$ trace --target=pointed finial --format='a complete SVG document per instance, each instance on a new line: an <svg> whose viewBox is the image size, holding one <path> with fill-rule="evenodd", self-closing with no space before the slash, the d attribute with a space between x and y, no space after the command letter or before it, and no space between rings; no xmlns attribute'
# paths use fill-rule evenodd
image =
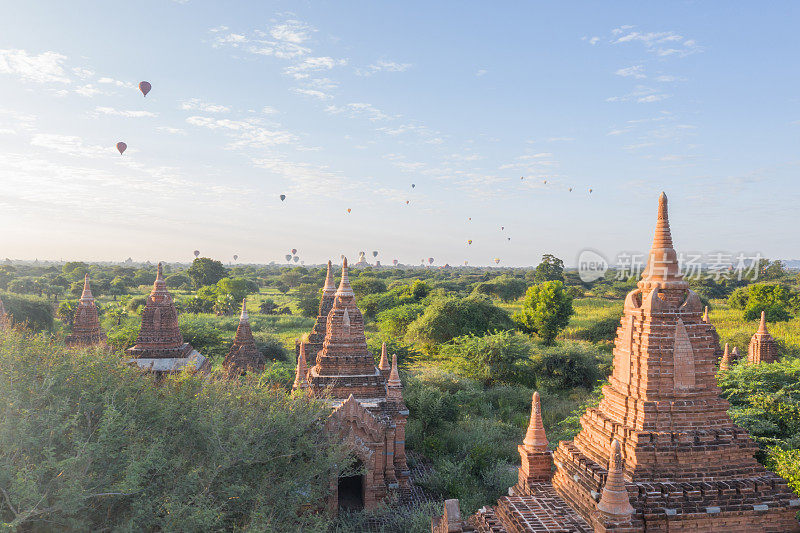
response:
<svg viewBox="0 0 800 533"><path fill-rule="evenodd" d="M381 349L381 356L378 368L382 371L386 371L390 370L388 359L386 343L383 341Z"/></svg>
<svg viewBox="0 0 800 533"><path fill-rule="evenodd" d="M730 364L730 360L729 347L728 343L725 343L723 354L720 360L719 369L721 371L725 371L729 370Z"/></svg>
<svg viewBox="0 0 800 533"><path fill-rule="evenodd" d="M157 266L157 280L163 280L163 277L162 264L160 261Z"/></svg>
<svg viewBox="0 0 800 533"><path fill-rule="evenodd" d="M336 289L333 278L332 267L332 262L329 260L327 264L327 270L325 282L323 289L324 294L331 294L335 293Z"/></svg>
<svg viewBox="0 0 800 533"><path fill-rule="evenodd" d="M301 342L299 354L297 360L295 382L294 380L293 390L301 389L305 389L309 387L307 376L307 371L305 347L305 343Z"/></svg>
<svg viewBox="0 0 800 533"><path fill-rule="evenodd" d="M762 310L760 320L760 324L758 329L758 333L760 333L764 334L768 333L766 325L766 315L764 310Z"/></svg>
<svg viewBox="0 0 800 533"><path fill-rule="evenodd" d="M84 285L82 293L80 300L83 301L88 302L89 300L93 300L93 296L90 288L89 281L88 273L85 274Z"/></svg>
<svg viewBox="0 0 800 533"><path fill-rule="evenodd" d="M345 257L342 264L342 275L341 279L340 284L336 292L336 296L354 296L354 293L350 285L348 271L348 267L347 258Z"/></svg>
<svg viewBox="0 0 800 533"><path fill-rule="evenodd" d="M643 273L642 278L638 285L645 292L657 287L664 289L675 288L684 289L688 287L688 282L684 281L679 268L677 254L673 245L668 217L667 198L663 191L659 198L657 221L653 240L646 267Z"/></svg>
<svg viewBox="0 0 800 533"><path fill-rule="evenodd" d="M659 197L658 212L658 219L662 219L668 222L668 199L664 191L662 191Z"/></svg>
<svg viewBox="0 0 800 533"><path fill-rule="evenodd" d="M529 423L525 438L523 442L524 447L530 451L546 451L549 445L543 424L541 413L540 397L538 391L533 393L531 412Z"/></svg>
<svg viewBox="0 0 800 533"><path fill-rule="evenodd" d="M704 310L704 314L702 320L705 323L710 323L709 314L709 310L708 306L705 306Z"/></svg>
<svg viewBox="0 0 800 533"><path fill-rule="evenodd" d="M240 317L240 323L247 323L249 320L249 316L247 310L247 306L246 297L243 299Z"/></svg>
<svg viewBox="0 0 800 533"><path fill-rule="evenodd" d="M387 381L387 398L396 400L402 398L402 384L399 376L398 367L398 360L396 352L392 357L392 365L388 380Z"/></svg>
<svg viewBox="0 0 800 533"><path fill-rule="evenodd" d="M620 442L615 438L612 444L611 456L609 462L608 472L606 482L603 488L601 498L597 505L598 510L618 520L626 518L630 518L634 511L629 499L628 493L625 487L625 482L623 474L624 470L624 460L622 459Z"/></svg>

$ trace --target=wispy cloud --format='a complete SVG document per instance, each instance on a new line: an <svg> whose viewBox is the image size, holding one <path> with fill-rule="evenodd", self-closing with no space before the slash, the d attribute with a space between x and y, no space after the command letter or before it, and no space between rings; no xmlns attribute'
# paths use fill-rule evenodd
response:
<svg viewBox="0 0 800 533"><path fill-rule="evenodd" d="M196 110L211 113L222 113L229 112L230 108L227 106L205 102L204 102L197 98L192 98L181 103L181 109L186 110Z"/></svg>
<svg viewBox="0 0 800 533"><path fill-rule="evenodd" d="M311 89L297 88L293 88L292 91L301 95L310 96L322 100L328 100L333 98L333 96L329 94L322 91Z"/></svg>
<svg viewBox="0 0 800 533"><path fill-rule="evenodd" d="M95 112L106 115L110 115L131 118L155 117L159 116L155 113L141 110L120 110L110 107L103 107L99 106L95 108Z"/></svg>
<svg viewBox="0 0 800 533"><path fill-rule="evenodd" d="M642 85L637 85L631 93L621 96L610 97L605 100L608 102L626 102L633 101L639 103L652 103L664 100L670 97L671 95L660 92L654 88Z"/></svg>
<svg viewBox="0 0 800 533"><path fill-rule="evenodd" d="M413 66L409 63L399 63L391 61L379 60L363 68L356 68L356 74L363 76L368 76L380 72L404 72Z"/></svg>
<svg viewBox="0 0 800 533"><path fill-rule="evenodd" d="M343 106L330 105L326 108L326 112L333 114L340 114L344 113L350 116L365 116L371 121L379 121L397 117L393 117L370 104L366 103L350 103Z"/></svg>
<svg viewBox="0 0 800 533"><path fill-rule="evenodd" d="M621 44L637 42L643 44L648 51L660 57L673 56L683 57L701 51L701 49L694 39L688 39L681 35L671 31L653 32L645 32L635 31L633 26L620 26L612 30L612 35L611 44Z"/></svg>
<svg viewBox="0 0 800 533"><path fill-rule="evenodd" d="M68 84L72 82L65 71L64 64L68 57L55 52L49 51L38 54L29 54L26 50L16 49L0 49L0 73L14 75L24 80L39 83L53 83Z"/></svg>
<svg viewBox="0 0 800 533"><path fill-rule="evenodd" d="M644 70L642 65L634 65L629 67L618 69L615 73L616 75L624 77L632 77L638 79L642 79L648 77L644 74Z"/></svg>
<svg viewBox="0 0 800 533"><path fill-rule="evenodd" d="M249 147L262 148L288 144L296 142L299 138L294 134L286 130L266 128L256 119L235 120L201 116L190 116L185 120L188 124L213 130L219 130L225 132L232 140L229 148L238 148Z"/></svg>

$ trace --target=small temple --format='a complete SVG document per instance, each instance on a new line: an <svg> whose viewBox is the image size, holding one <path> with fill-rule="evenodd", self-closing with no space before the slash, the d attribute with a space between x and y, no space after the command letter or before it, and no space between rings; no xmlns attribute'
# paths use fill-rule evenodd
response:
<svg viewBox="0 0 800 533"><path fill-rule="evenodd" d="M184 342L178 324L176 307L164 280L161 262L157 268L157 275L150 293L146 301L141 320L141 328L134 346L126 350L126 354L131 357L129 362L144 370L159 374L178 372L191 365L198 371L205 371L211 363L188 343Z"/></svg>
<svg viewBox="0 0 800 533"><path fill-rule="evenodd" d="M351 450L357 473L332 480L332 494L327 507L332 511L339 509L372 509L381 502L389 502L402 498L410 486L410 476L405 453L405 428L408 411L403 401L396 354L386 375L376 366L374 357L367 349L363 317L355 302L355 296L349 282L347 259L343 261L341 282L332 297L332 305L327 315L322 346L316 354L313 366L307 367L306 362L312 355L306 350L314 345L312 335L322 333L315 327L308 341L299 344L294 390L307 390L333 408L325 429L340 436ZM320 309L322 314L326 296L324 291ZM329 272L326 290L332 279Z"/></svg>
<svg viewBox="0 0 800 533"><path fill-rule="evenodd" d="M800 509L800 501L782 478L763 467L754 458L757 447L748 434L728 417L728 402L722 398L716 382L717 360L713 325L703 319L704 311L700 300L680 274L669 225L666 196L662 193L659 202L656 230L646 269L637 287L627 295L615 342L613 370L598 407L589 408L580 419L582 430L572 441L561 441L552 456L552 469L537 398L534 394L530 425L520 452L522 459L518 483L495 506L485 507L467 520L461 519L457 501L448 503L443 516L433 519L433 533L484 532L670 533L704 531L783 533L800 531L795 515Z"/></svg>
<svg viewBox="0 0 800 533"><path fill-rule="evenodd" d="M264 369L266 359L256 347L249 321L249 316L247 312L247 302L245 297L242 303L242 307L239 322L234 340L223 362L223 367L229 372L236 373L259 372Z"/></svg>
<svg viewBox="0 0 800 533"><path fill-rule="evenodd" d="M749 344L747 360L749 364L772 363L778 360L778 347L777 343L767 330L765 310L761 312L760 323L758 329L751 339Z"/></svg>
<svg viewBox="0 0 800 533"><path fill-rule="evenodd" d="M71 346L88 346L101 343L105 343L106 337L100 326L96 304L90 287L88 274L86 274L82 294L75 312L72 329L72 333L65 338L66 345Z"/></svg>

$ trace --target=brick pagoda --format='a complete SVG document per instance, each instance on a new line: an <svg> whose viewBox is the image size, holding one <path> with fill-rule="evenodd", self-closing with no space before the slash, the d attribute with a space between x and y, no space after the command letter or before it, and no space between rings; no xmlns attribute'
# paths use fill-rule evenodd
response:
<svg viewBox="0 0 800 533"><path fill-rule="evenodd" d="M744 430L734 424L727 413L728 403L720 397L715 378L717 358L712 324L703 321L703 305L680 274L670 232L665 194L660 196L655 236L645 272L637 287L627 295L614 349L614 369L598 406L587 410L581 419L582 432L572 441L562 441L552 456L556 468L551 481L537 481L546 470L542 465L520 473L520 482L494 508L485 508L470 520L479 532L530 531L645 533L711 532L742 533L783 533L800 531L795 515L800 508L800 499L790 491L785 481L759 464L754 458L756 446ZM543 453L535 438L525 453ZM546 458L537 455L528 465L537 465Z"/></svg>
<svg viewBox="0 0 800 533"><path fill-rule="evenodd" d="M73 321L72 333L66 337L65 342L68 346L88 346L100 343L105 343L106 337L100 326L97 308L90 288L88 274L85 277L83 291L76 310Z"/></svg>
<svg viewBox="0 0 800 533"><path fill-rule="evenodd" d="M332 273L332 263L328 260L327 269L327 273L318 310L318 314L311 332L302 340L296 341L295 358L300 354L300 345L305 344L305 352L309 358L306 362L307 367L315 364L317 355L322 349L323 342L325 337L328 315L333 305L336 288Z"/></svg>
<svg viewBox="0 0 800 533"><path fill-rule="evenodd" d="M243 298L242 307L239 322L234 340L230 349L223 362L223 366L228 372L235 373L258 372L262 371L265 365L265 358L257 348L252 333L246 306L247 305L246 298Z"/></svg>
<svg viewBox="0 0 800 533"><path fill-rule="evenodd" d="M748 349L748 354L747 359L749 364L771 363L777 361L778 357L778 347L777 343L767 330L765 312L761 311L760 324L758 329L751 339Z"/></svg>
<svg viewBox="0 0 800 533"><path fill-rule="evenodd" d="M158 263L157 276L147 300L142 314L140 331L135 345L125 351L131 358L130 362L145 370L160 374L179 371L188 365L193 365L196 370L203 371L209 367L208 360L184 341L178 325L176 309L163 277L162 264Z"/></svg>
<svg viewBox="0 0 800 533"><path fill-rule="evenodd" d="M373 508L380 502L402 497L409 488L409 474L405 452L405 428L408 412L403 402L396 355L390 370L386 376L375 366L375 359L367 349L363 317L355 302L355 297L349 281L347 259L343 261L341 283L334 295L332 306L327 316L322 348L317 354L314 366L306 370L303 364L310 355L305 352L310 343L301 343L294 389L306 389L329 404L333 411L326 425L327 430L340 435L352 450L353 458L361 468L361 474L337 479L332 486L333 494L328 503L329 509L346 508Z"/></svg>

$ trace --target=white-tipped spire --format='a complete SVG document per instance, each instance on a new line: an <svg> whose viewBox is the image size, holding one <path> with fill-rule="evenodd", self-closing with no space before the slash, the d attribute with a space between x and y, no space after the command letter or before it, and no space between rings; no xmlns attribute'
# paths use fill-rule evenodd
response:
<svg viewBox="0 0 800 533"><path fill-rule="evenodd" d="M297 360L295 382L294 380L293 390L301 389L305 389L309 387L307 376L306 354L305 347L305 343L301 341L299 353Z"/></svg>
<svg viewBox="0 0 800 533"><path fill-rule="evenodd" d="M249 316L247 310L247 306L246 297L244 297L242 303L240 318L240 323L247 323L249 320Z"/></svg>
<svg viewBox="0 0 800 533"><path fill-rule="evenodd" d="M336 287L334 281L332 270L332 263L329 259L327 266L327 270L325 282L323 289L323 295L333 295L336 291Z"/></svg>
<svg viewBox="0 0 800 533"><path fill-rule="evenodd" d="M340 283L336 293L337 296L354 296L354 293L350 285L348 271L348 265L347 258L345 257L342 264L342 275Z"/></svg>
<svg viewBox="0 0 800 533"><path fill-rule="evenodd" d="M90 287L88 273L86 273L84 281L84 286L80 300L85 303L87 303L94 300Z"/></svg>

